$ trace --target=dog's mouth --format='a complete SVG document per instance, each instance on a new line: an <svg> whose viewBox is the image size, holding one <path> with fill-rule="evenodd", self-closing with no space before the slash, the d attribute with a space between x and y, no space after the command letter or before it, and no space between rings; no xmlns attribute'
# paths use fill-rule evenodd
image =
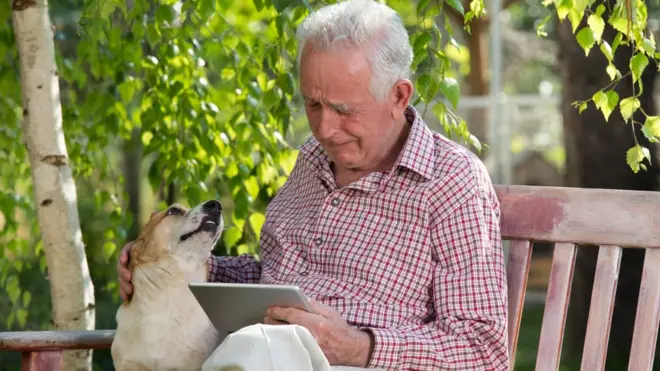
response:
<svg viewBox="0 0 660 371"><path fill-rule="evenodd" d="M196 234L203 232L207 232L216 233L218 229L220 221L220 214L211 215L209 214L205 214L198 228L190 232L183 234L180 238L181 242L185 241Z"/></svg>

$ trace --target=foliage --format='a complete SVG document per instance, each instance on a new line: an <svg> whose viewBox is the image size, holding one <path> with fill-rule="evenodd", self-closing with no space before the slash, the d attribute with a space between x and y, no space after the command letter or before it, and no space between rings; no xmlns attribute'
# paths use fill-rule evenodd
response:
<svg viewBox="0 0 660 371"><path fill-rule="evenodd" d="M561 21L568 19L577 41L588 56L596 46L608 61L606 71L612 83L596 91L591 98L583 101L574 102L580 113L586 109L591 101L601 112L607 122L618 104L623 120L629 125L642 125L642 134L655 144L660 138L660 117L649 115L641 109L639 99L644 89L641 77L646 68L660 68L660 53L656 51L656 43L654 35L648 28L648 5L643 0L616 0L611 3L592 0L544 0L543 4L548 7L554 6ZM644 160L651 162L650 151L639 144L635 136L636 144L627 151L626 158L627 163L634 172L647 169ZM614 60L617 50L622 45L631 46L632 52L629 61L630 72L623 74L615 67ZM633 92L631 96L620 96L614 89L617 84L628 77L632 77ZM616 34L611 44L602 37L607 24L613 28ZM646 122L639 122L633 119L633 114L641 110ZM539 28L539 34L543 33L544 22Z"/></svg>
<svg viewBox="0 0 660 371"><path fill-rule="evenodd" d="M124 175L121 170L123 145L132 141L136 133L148 171L149 188L154 194L173 183L183 203L194 204L208 198L220 198L226 206L227 227L217 252L223 254L258 253L258 240L266 205L289 174L298 152L284 140L293 133L292 122L301 122L300 101L297 92L294 27L320 2L291 3L280 1L235 2L226 0L206 0L187 2L138 0L131 3L94 1L83 4L71 0L51 4L56 31L57 58L66 141L77 185L83 235L95 285L99 288L97 302L117 301L114 262L134 216L127 213ZM47 275L35 214L27 154L21 140L21 106L17 58L8 4L3 2L0 23L0 56L8 62L0 64L0 87L7 92L0 102L0 117L8 124L2 127L2 179L0 208L5 221L0 238L9 242L1 247L8 251L0 283L10 301L2 304L3 312L11 313L3 325L9 328L48 328L48 313L35 308L49 308L48 296L41 285L39 298L30 298L39 282L19 274L28 265L32 274ZM428 104L443 123L448 135L476 146L480 144L469 135L466 123L451 112L458 102L460 90L444 45L458 46L448 22L440 28L444 17L438 3L394 1L390 4L403 14L415 51L416 104ZM99 313L97 327L112 327L112 310L106 315ZM483 15L483 5L477 1L467 12L468 17ZM84 9L80 18L74 9ZM156 207L165 207L163 199Z"/></svg>

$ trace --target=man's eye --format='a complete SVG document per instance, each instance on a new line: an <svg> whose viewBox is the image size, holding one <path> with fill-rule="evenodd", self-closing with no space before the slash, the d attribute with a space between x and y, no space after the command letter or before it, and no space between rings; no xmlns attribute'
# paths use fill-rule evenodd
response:
<svg viewBox="0 0 660 371"><path fill-rule="evenodd" d="M173 207L169 209L167 213L168 217L170 215L181 215L184 213L183 210L180 209L175 207Z"/></svg>

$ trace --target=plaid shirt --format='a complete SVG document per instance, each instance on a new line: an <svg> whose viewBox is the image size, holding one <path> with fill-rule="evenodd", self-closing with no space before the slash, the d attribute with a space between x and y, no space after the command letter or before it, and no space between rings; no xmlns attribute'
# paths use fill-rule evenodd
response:
<svg viewBox="0 0 660 371"><path fill-rule="evenodd" d="M216 257L212 258L209 281L290 284L299 286L306 295L338 310L350 324L373 332L375 343L369 367L402 370L507 370L509 362L507 348L507 291L499 224L499 203L486 170L482 163L469 151L439 134L431 132L413 107L405 112L412 127L407 142L391 172L375 172L343 188L336 187L327 156L315 139L311 138L302 146L295 166L289 178L268 206L261 237L261 262L248 255L236 257Z"/></svg>

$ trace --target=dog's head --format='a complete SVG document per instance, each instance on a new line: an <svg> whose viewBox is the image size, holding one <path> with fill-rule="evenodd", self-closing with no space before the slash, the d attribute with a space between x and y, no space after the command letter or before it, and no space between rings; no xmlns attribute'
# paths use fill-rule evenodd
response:
<svg viewBox="0 0 660 371"><path fill-rule="evenodd" d="M141 232L131 249L129 268L132 272L139 265L154 262L167 255L174 254L182 256L188 259L199 259L201 263L207 259L222 232L224 225L222 214L222 205L216 199L202 203L191 209L175 203L165 210L153 214Z"/></svg>

